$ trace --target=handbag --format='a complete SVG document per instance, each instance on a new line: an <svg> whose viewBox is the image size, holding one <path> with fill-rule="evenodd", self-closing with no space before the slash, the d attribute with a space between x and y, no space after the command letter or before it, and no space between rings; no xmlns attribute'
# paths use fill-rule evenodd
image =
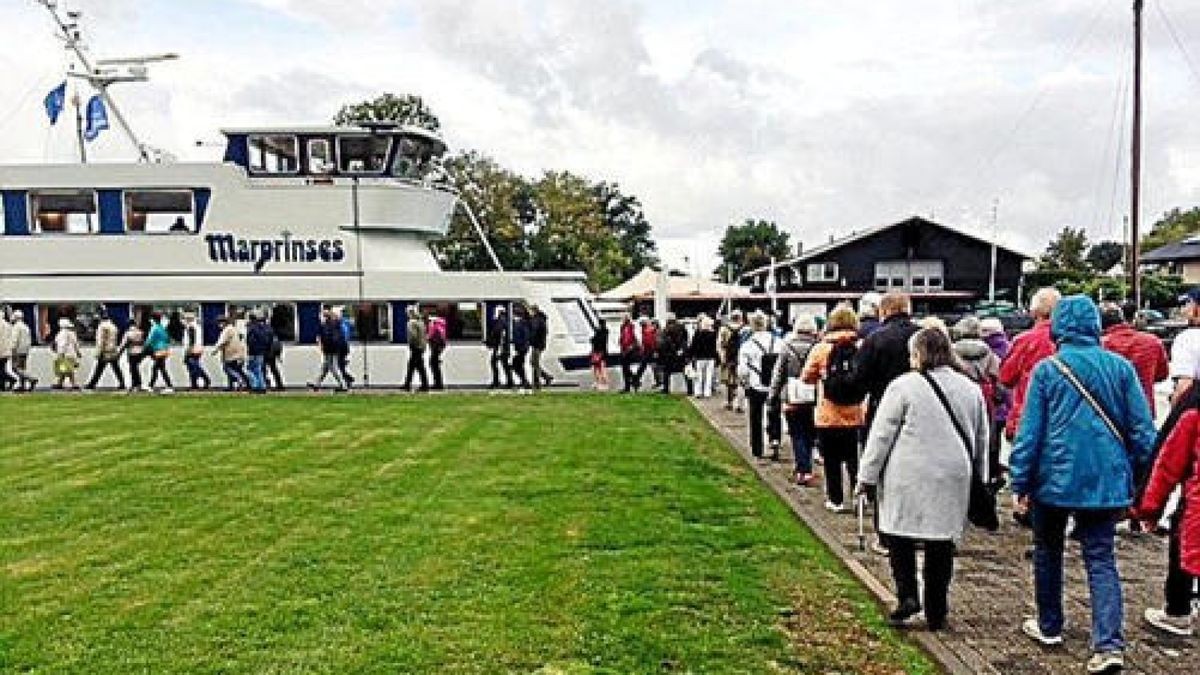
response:
<svg viewBox="0 0 1200 675"><path fill-rule="evenodd" d="M966 451L971 473L969 499L967 516L971 524L990 532L994 532L999 529L999 520L995 495L987 487L979 474L971 449L972 447L968 436L955 415L943 390L928 373L922 371L922 375L929 384L937 396L950 419Z"/></svg>
<svg viewBox="0 0 1200 675"><path fill-rule="evenodd" d="M817 394L815 385L805 383L803 379L799 377L789 377L787 381L787 401L791 404L815 404Z"/></svg>

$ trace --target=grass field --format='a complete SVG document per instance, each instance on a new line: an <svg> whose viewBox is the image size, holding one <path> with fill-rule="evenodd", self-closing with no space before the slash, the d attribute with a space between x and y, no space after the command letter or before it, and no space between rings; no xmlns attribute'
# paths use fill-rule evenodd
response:
<svg viewBox="0 0 1200 675"><path fill-rule="evenodd" d="M581 395L526 398L213 398L33 397L0 399L0 669L55 672L446 672L643 673L662 672L933 672L921 653L883 626L882 615L832 558L685 402L652 397L630 399Z"/></svg>

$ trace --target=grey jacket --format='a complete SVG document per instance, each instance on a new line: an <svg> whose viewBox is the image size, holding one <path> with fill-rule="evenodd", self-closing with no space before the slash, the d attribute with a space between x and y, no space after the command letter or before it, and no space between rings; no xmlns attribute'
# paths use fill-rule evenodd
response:
<svg viewBox="0 0 1200 675"><path fill-rule="evenodd" d="M24 356L29 354L32 344L32 337L31 332L27 324L22 321L11 323L11 331L12 353L19 356Z"/></svg>
<svg viewBox="0 0 1200 675"><path fill-rule="evenodd" d="M954 350L966 368L969 376L977 382L994 381L999 379L1000 360L986 343L981 340L970 338L959 340L954 345Z"/></svg>
<svg viewBox="0 0 1200 675"><path fill-rule="evenodd" d="M971 472L968 453L937 395L920 373L912 372L899 377L886 390L871 428L859 473L859 482L879 487L880 531L890 535L938 541L960 540L967 521ZM945 392L955 415L971 443L970 453L977 471L986 480L989 426L986 406L979 386L963 375L949 368L939 368L931 374Z"/></svg>
<svg viewBox="0 0 1200 675"><path fill-rule="evenodd" d="M816 336L799 336L793 335L788 338L782 350L771 380L770 394L772 398L782 399L787 395L786 386L789 378L801 378L808 354L816 341ZM787 404L791 401L783 401Z"/></svg>

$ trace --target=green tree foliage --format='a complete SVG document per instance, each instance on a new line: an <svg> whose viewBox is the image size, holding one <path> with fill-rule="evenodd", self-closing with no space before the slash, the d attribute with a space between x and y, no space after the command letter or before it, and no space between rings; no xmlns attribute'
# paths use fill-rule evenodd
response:
<svg viewBox="0 0 1200 675"><path fill-rule="evenodd" d="M772 258L783 259L791 254L790 235L779 228L776 223L763 220L748 219L742 224L728 227L718 249L723 264L714 273L723 279L727 276L728 266L732 266L735 280L748 270L770 264Z"/></svg>
<svg viewBox="0 0 1200 675"><path fill-rule="evenodd" d="M1148 252L1169 244L1176 243L1200 233L1200 207L1195 207L1186 211L1176 208L1166 213L1151 229L1142 239L1141 244L1143 250Z"/></svg>
<svg viewBox="0 0 1200 675"><path fill-rule="evenodd" d="M629 259L623 254L617 233L610 229L595 195L594 187L584 178L565 172L548 172L533 187L536 208L535 227L530 238L530 250L534 269L584 270L594 291L613 287L625 279L625 272L629 267Z"/></svg>
<svg viewBox="0 0 1200 675"><path fill-rule="evenodd" d="M440 121L420 96L406 94L399 96L389 93L385 93L374 99L344 106L333 119L336 125L343 126L373 122L395 122L400 124L424 128L436 132L441 128Z"/></svg>
<svg viewBox="0 0 1200 675"><path fill-rule="evenodd" d="M641 204L637 197L623 194L616 183L601 182L592 189L599 208L608 228L617 238L621 252L626 261L621 274L622 279L628 279L645 267L659 264L656 245L651 236L651 226L645 215Z"/></svg>
<svg viewBox="0 0 1200 675"><path fill-rule="evenodd" d="M1084 270L1086 265L1085 256L1088 250L1088 243L1086 233L1083 228L1064 227L1048 247L1038 262L1039 269L1046 270Z"/></svg>
<svg viewBox="0 0 1200 675"><path fill-rule="evenodd" d="M1086 261L1090 268L1101 273L1107 273L1124 260L1126 249L1124 244L1112 241L1098 242L1090 248L1086 257Z"/></svg>
<svg viewBox="0 0 1200 675"><path fill-rule="evenodd" d="M444 162L451 185L456 189L464 203L472 210L505 269L530 270L530 256L526 239L526 226L532 222L534 210L531 187L524 178L502 167L490 158L473 151L451 157ZM494 266L465 211L461 208L456 211L446 237L433 245L443 268L458 270L491 270Z"/></svg>

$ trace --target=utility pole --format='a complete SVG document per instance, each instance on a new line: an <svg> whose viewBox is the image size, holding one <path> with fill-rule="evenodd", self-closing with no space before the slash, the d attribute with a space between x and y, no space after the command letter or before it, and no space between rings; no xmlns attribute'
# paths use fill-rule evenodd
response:
<svg viewBox="0 0 1200 675"><path fill-rule="evenodd" d="M1142 150L1142 102L1143 18L1144 0L1134 0L1134 53L1133 134L1131 158L1131 218L1130 223L1131 269L1129 270L1132 301L1136 307L1141 308L1140 243Z"/></svg>
<svg viewBox="0 0 1200 675"><path fill-rule="evenodd" d="M992 227L989 288L989 302L992 306L992 311L995 311L996 295L996 276L998 253L997 239L998 237L998 218L999 198L993 201L992 216Z"/></svg>

